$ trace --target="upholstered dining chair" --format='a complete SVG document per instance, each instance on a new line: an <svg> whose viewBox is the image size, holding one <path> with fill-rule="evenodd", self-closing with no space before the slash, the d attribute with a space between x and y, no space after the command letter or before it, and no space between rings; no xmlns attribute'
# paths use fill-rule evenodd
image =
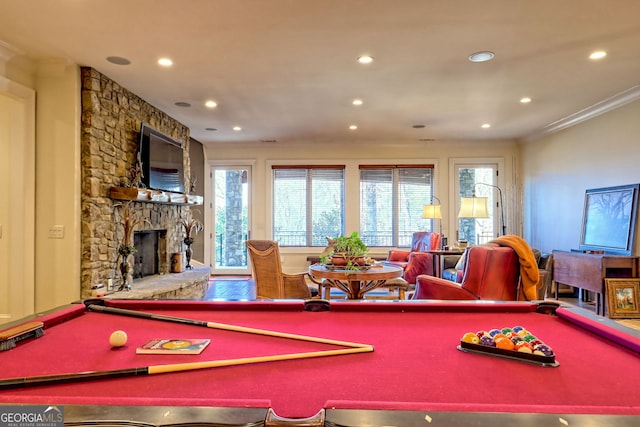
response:
<svg viewBox="0 0 640 427"><path fill-rule="evenodd" d="M416 276L425 274L430 275L434 275L434 259L433 254L428 253L428 251L440 249L440 244L441 234L434 232L415 232L412 236L412 243L409 251L401 250L390 250L387 257L387 262L399 266L403 268L403 279L410 284L416 284Z"/></svg>
<svg viewBox="0 0 640 427"><path fill-rule="evenodd" d="M282 268L278 242L269 240L247 240L246 245L251 262L252 274L256 287L256 295L257 299L307 299L313 296L306 281L307 273L289 274L282 272Z"/></svg>

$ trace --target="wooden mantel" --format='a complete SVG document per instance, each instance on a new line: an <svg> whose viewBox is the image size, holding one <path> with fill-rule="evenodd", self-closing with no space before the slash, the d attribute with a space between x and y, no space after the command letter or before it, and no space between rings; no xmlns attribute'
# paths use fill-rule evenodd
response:
<svg viewBox="0 0 640 427"><path fill-rule="evenodd" d="M158 203L185 206L203 205L203 196L193 195L189 195L181 193L177 193L140 188L118 187L111 187L110 192L110 199L133 201L151 203Z"/></svg>

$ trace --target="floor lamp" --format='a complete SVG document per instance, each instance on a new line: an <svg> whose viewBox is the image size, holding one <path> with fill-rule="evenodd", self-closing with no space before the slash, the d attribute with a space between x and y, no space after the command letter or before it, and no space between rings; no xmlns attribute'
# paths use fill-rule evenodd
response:
<svg viewBox="0 0 640 427"><path fill-rule="evenodd" d="M489 218L488 207L488 197L475 197L475 189L473 197L462 197L461 200L460 210L458 216L461 218ZM499 186L479 182L474 185L483 185L495 188L498 190L499 196L499 205L501 210L501 214L500 218L502 235L506 235L506 226L504 216L504 211L502 191Z"/></svg>
<svg viewBox="0 0 640 427"><path fill-rule="evenodd" d="M427 219L439 219L440 248L438 249L443 249L446 245L446 239L443 235L442 230L442 223L441 206L440 201L437 197L433 196L432 198L438 201L438 204L433 204L433 200L431 204L427 205L423 205L423 209L422 218Z"/></svg>

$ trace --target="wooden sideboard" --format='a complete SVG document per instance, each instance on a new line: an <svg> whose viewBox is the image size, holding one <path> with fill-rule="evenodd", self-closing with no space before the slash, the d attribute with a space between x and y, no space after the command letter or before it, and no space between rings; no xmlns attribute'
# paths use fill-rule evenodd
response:
<svg viewBox="0 0 640 427"><path fill-rule="evenodd" d="M584 290L593 291L596 295L596 314L605 314L606 306L605 301L606 295L605 278L638 278L638 256L611 255L605 254L589 254L585 253L554 250L553 279L556 283L555 290L555 298L558 299L558 283L575 287Z"/></svg>

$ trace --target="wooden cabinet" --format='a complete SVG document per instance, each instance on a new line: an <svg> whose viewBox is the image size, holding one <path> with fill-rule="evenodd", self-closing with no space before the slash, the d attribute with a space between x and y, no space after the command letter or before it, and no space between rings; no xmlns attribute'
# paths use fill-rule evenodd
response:
<svg viewBox="0 0 640 427"><path fill-rule="evenodd" d="M558 283L567 285L594 292L596 296L596 314L605 314L605 306L606 291L604 278L638 278L638 256L630 256L599 254L589 254L578 252L554 251L553 279L556 283L555 297L558 298Z"/></svg>

